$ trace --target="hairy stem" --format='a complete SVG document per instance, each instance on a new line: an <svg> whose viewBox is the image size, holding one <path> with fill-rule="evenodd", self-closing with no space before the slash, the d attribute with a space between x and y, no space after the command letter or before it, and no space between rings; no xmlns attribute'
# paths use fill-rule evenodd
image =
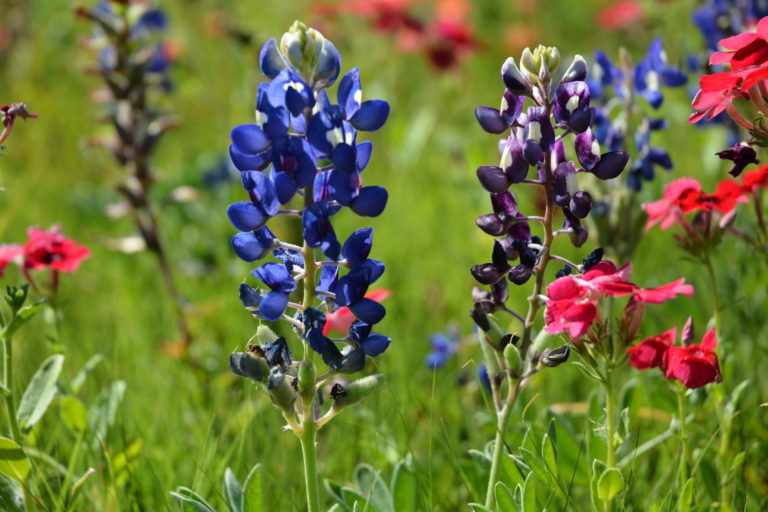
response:
<svg viewBox="0 0 768 512"><path fill-rule="evenodd" d="M8 393L5 396L6 407L9 421L12 439L17 444L24 450L23 443L23 437L20 430L17 418L15 399L14 399L12 347L12 340L5 335L2 339L3 351L3 384ZM27 507L32 507L32 497L26 482L22 482L25 503Z"/></svg>
<svg viewBox="0 0 768 512"><path fill-rule="evenodd" d="M615 457L615 438L616 434L615 417L615 400L614 396L613 367L606 368L604 386L606 423L605 421L606 445L606 465L608 469L616 468ZM604 512L610 512L614 510L613 498L604 500Z"/></svg>
<svg viewBox="0 0 768 512"><path fill-rule="evenodd" d="M509 388L506 401L501 409L497 411L497 429L495 439L494 449L486 494L485 507L491 509L493 508L495 500L495 486L498 480L505 444L505 434L511 413L517 394L519 381L509 378Z"/></svg>
<svg viewBox="0 0 768 512"><path fill-rule="evenodd" d="M681 492L688 479L688 461L689 457L688 438L686 422L685 397L686 389L684 386L679 386L678 395L678 412L680 424L680 429L679 433L681 446L681 450L680 469L679 473L680 479L679 490Z"/></svg>
<svg viewBox="0 0 768 512"><path fill-rule="evenodd" d="M305 410L301 433L298 437L300 441L302 450L305 482L307 499L307 512L320 512L319 495L319 490L316 461L316 427L314 419L312 416L312 403L305 404Z"/></svg>

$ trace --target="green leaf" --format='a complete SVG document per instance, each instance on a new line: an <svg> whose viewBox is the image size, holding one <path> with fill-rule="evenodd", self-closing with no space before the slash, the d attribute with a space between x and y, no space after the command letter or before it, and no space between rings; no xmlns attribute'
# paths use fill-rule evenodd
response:
<svg viewBox="0 0 768 512"><path fill-rule="evenodd" d="M718 500L720 492L720 485L717 470L712 462L705 458L701 458L698 463L698 469L697 473L700 477L699 481L702 482L707 494L712 501Z"/></svg>
<svg viewBox="0 0 768 512"><path fill-rule="evenodd" d="M243 512L262 512L263 508L263 503L261 483L261 477L260 464L255 464L246 477L243 484Z"/></svg>
<svg viewBox="0 0 768 512"><path fill-rule="evenodd" d="M25 512L23 489L21 484L17 481L3 473L0 473L0 510L8 512Z"/></svg>
<svg viewBox="0 0 768 512"><path fill-rule="evenodd" d="M124 381L117 381L112 383L108 389L103 392L97 397L95 405L91 409L89 413L89 421L94 437L93 442L96 447L103 441L104 441L109 429L114 423L118 407L124 396L126 385Z"/></svg>
<svg viewBox="0 0 768 512"><path fill-rule="evenodd" d="M470 449L468 453L473 461L479 466L486 471L490 470L491 464L491 460L485 453L475 449Z"/></svg>
<svg viewBox="0 0 768 512"><path fill-rule="evenodd" d="M227 506L230 512L242 512L243 498L243 491L236 477L230 468L228 466L225 471L224 480L224 495Z"/></svg>
<svg viewBox="0 0 768 512"><path fill-rule="evenodd" d="M623 477L620 470L616 468L607 468L599 478L597 485L598 497L603 500L611 500L621 491L624 485Z"/></svg>
<svg viewBox="0 0 768 512"><path fill-rule="evenodd" d="M523 486L522 495L522 508L524 512L538 511L536 500L536 486L534 474L530 472Z"/></svg>
<svg viewBox="0 0 768 512"><path fill-rule="evenodd" d="M678 500L678 511L683 512L690 510L691 505L693 501L694 489L694 479L690 477L686 482L683 487Z"/></svg>
<svg viewBox="0 0 768 512"><path fill-rule="evenodd" d="M355 469L353 473L353 479L356 483L359 490L369 504L378 512L394 512L395 510L391 493L388 487L380 476L379 472L375 471L370 465L364 464L360 464Z"/></svg>
<svg viewBox="0 0 768 512"><path fill-rule="evenodd" d="M19 481L23 481L27 476L31 468L30 463L22 449L16 442L8 438L0 437L0 472L1 472Z"/></svg>
<svg viewBox="0 0 768 512"><path fill-rule="evenodd" d="M418 482L415 474L406 461L400 461L396 466L393 473L391 486L393 497L393 502L395 510L399 512L416 512L418 508Z"/></svg>
<svg viewBox="0 0 768 512"><path fill-rule="evenodd" d="M341 485L326 478L323 482L324 487L330 496L340 505L346 510L351 510L347 505L343 496L342 495L342 490Z"/></svg>
<svg viewBox="0 0 768 512"><path fill-rule="evenodd" d="M76 397L71 395L66 395L60 399L59 404L62 419L67 427L76 432L80 432L87 427L87 411L84 404Z"/></svg>
<svg viewBox="0 0 768 512"><path fill-rule="evenodd" d="M112 458L112 473L114 476L114 484L120 488L124 486L136 468L143 443L142 439L135 439L122 451Z"/></svg>
<svg viewBox="0 0 768 512"><path fill-rule="evenodd" d="M602 474L606 467L604 463L597 459L594 459L592 466L592 476L590 484L591 496L594 510L602 510L602 505L598 497L598 482Z"/></svg>
<svg viewBox="0 0 768 512"><path fill-rule="evenodd" d="M512 491L502 482L497 482L494 491L497 507L498 510L507 511L520 510L519 504L515 502Z"/></svg>
<svg viewBox="0 0 768 512"><path fill-rule="evenodd" d="M729 476L737 472L743 464L747 453L742 451L735 456L732 464L728 472Z"/></svg>
<svg viewBox="0 0 768 512"><path fill-rule="evenodd" d="M483 505L476 503L468 503L469 507L474 511L479 512L494 512L494 511L488 508Z"/></svg>
<svg viewBox="0 0 768 512"><path fill-rule="evenodd" d="M212 505L211 505L201 496L192 489L185 487L180 487L175 490L177 491L171 493L175 500L181 499L187 504L192 504L194 508L189 508L183 505L182 510L195 512L199 511L204 512L216 512ZM203 507L201 508L195 508L197 507Z"/></svg>
<svg viewBox="0 0 768 512"><path fill-rule="evenodd" d="M46 359L33 376L22 396L16 416L22 430L28 432L41 418L48 408L56 393L57 389L56 384L60 374L64 359L63 355L57 354Z"/></svg>
<svg viewBox="0 0 768 512"><path fill-rule="evenodd" d="M77 393L84 384L88 376L103 359L102 354L95 354L89 359L78 373L72 380L70 384L72 388L73 392Z"/></svg>
<svg viewBox="0 0 768 512"><path fill-rule="evenodd" d="M171 495L175 503L179 504L179 509L184 512L217 512L205 503L191 498L186 497L174 492L170 492Z"/></svg>
<svg viewBox="0 0 768 512"><path fill-rule="evenodd" d="M558 474L556 450L554 445L554 441L550 438L549 434L544 434L542 441L542 445L541 449L542 453L542 458L548 470L549 470L553 477L557 478Z"/></svg>
<svg viewBox="0 0 768 512"><path fill-rule="evenodd" d="M10 339L20 327L30 319L47 303L47 299L43 299L35 303L22 307L0 333L0 337L6 338Z"/></svg>

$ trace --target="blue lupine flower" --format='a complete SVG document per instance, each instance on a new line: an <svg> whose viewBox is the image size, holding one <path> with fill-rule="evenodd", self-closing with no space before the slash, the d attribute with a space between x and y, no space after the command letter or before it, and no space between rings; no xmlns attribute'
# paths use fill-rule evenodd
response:
<svg viewBox="0 0 768 512"><path fill-rule="evenodd" d="M585 82L581 81L573 81L560 85L555 92L555 100L553 113L556 120L560 123L565 123L577 133L583 133L589 126L591 121L590 96L589 88Z"/></svg>
<svg viewBox="0 0 768 512"><path fill-rule="evenodd" d="M380 355L387 349L391 342L391 338L377 333L372 333L372 325L359 321L354 321L350 328L349 333L350 338L360 347L361 347L367 356L374 357Z"/></svg>
<svg viewBox="0 0 768 512"><path fill-rule="evenodd" d="M381 100L362 100L359 70L353 69L341 78L336 95L337 104L332 104L326 90L339 76L340 58L334 46L319 33L298 23L278 43L273 39L264 44L259 59L261 69L272 81L258 86L255 123L238 125L231 132L230 158L241 175L250 200L236 202L229 206L228 213L233 225L242 232L233 236L232 244L238 257L249 262L272 256L282 263L268 262L252 272L270 288L266 295L243 284L239 292L245 308L269 320L279 320L289 306L298 310L293 319L297 334L317 352L333 371L351 373L364 368L366 355L374 356L383 352L391 341L388 337L371 332L371 326L383 318L387 311L377 302L365 298L366 289L385 271L383 263L369 258L373 236L372 228L357 229L341 246L332 224L332 217L346 206L360 216L378 216L386 206L388 195L383 187L362 185L362 173L370 161L372 143L357 141L358 131L376 131L385 123L389 114L389 104ZM350 345L340 350L335 341L323 335L327 313L346 305L359 320L344 342ZM281 241L265 225L278 214L301 217L303 244L295 245ZM310 305L290 303L290 297L301 279L307 287L310 278L317 294L315 303ZM327 259L307 268L305 252L320 249ZM299 194L305 204L299 209L281 206L291 202ZM341 276L342 266L350 270Z"/></svg>
<svg viewBox="0 0 768 512"><path fill-rule="evenodd" d="M427 367L434 369L442 368L446 363L449 358L457 352L460 341L457 329L450 329L446 334L436 333L430 337L431 350L425 360Z"/></svg>
<svg viewBox="0 0 768 512"><path fill-rule="evenodd" d="M274 321L280 318L285 311L289 300L290 293L296 289L296 282L284 264L269 262L251 272L253 275L263 281L271 290L266 296L262 298L259 307L259 314L268 320Z"/></svg>
<svg viewBox="0 0 768 512"><path fill-rule="evenodd" d="M477 374L482 387L486 393L491 394L491 384L488 372L487 366L481 363L478 367Z"/></svg>
<svg viewBox="0 0 768 512"><path fill-rule="evenodd" d="M347 274L340 278L337 286L336 299L336 304L340 306L347 306L357 319L372 325L380 322L387 313L381 304L371 299L364 298L369 286L380 278L384 270L384 264L376 260L368 259L361 265L353 269Z"/></svg>

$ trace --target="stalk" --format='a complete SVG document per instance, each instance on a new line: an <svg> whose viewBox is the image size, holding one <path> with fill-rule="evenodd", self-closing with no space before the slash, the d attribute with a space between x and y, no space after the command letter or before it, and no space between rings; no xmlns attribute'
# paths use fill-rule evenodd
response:
<svg viewBox="0 0 768 512"><path fill-rule="evenodd" d="M513 382L510 380L508 393L506 401L501 410L497 410L497 429L490 473L486 495L485 508L493 508L495 500L495 485L497 481L501 466L501 460L503 456L505 443L504 436L506 431L513 406L517 395L518 387L517 381Z"/></svg>
<svg viewBox="0 0 768 512"><path fill-rule="evenodd" d="M688 479L688 461L689 457L688 438L686 422L685 401L685 396L686 390L684 386L679 386L678 395L678 412L680 424L680 430L679 434L682 447L680 466L680 490L681 492Z"/></svg>
<svg viewBox="0 0 768 512"><path fill-rule="evenodd" d="M606 423L606 465L609 470L615 467L615 446L614 442L615 436L615 410L612 368L608 367L606 370L604 385L605 399ZM609 512L614 509L613 498L604 500L604 508L605 512Z"/></svg>
<svg viewBox="0 0 768 512"><path fill-rule="evenodd" d="M304 411L304 419L301 432L298 435L301 445L303 458L304 472L307 500L307 508L308 512L320 512L319 495L319 490L316 461L316 427L314 418L312 416L312 403L305 404Z"/></svg>
<svg viewBox="0 0 768 512"><path fill-rule="evenodd" d="M13 392L13 375L12 344L11 339L6 336L2 336L3 352L3 384L8 391L5 397L6 405L12 437L13 441L21 447L24 452L23 439L16 416L16 407ZM25 503L28 507L32 505L32 496L26 483L22 482Z"/></svg>

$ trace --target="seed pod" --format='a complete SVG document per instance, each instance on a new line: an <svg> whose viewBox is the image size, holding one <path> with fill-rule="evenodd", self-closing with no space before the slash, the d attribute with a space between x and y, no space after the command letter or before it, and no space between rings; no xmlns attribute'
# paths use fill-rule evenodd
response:
<svg viewBox="0 0 768 512"><path fill-rule="evenodd" d="M340 389L335 386L332 389L332 397L335 401L333 408L338 409L354 404L360 401L370 394L382 387L385 381L385 376L382 374L373 374L359 379Z"/></svg>

